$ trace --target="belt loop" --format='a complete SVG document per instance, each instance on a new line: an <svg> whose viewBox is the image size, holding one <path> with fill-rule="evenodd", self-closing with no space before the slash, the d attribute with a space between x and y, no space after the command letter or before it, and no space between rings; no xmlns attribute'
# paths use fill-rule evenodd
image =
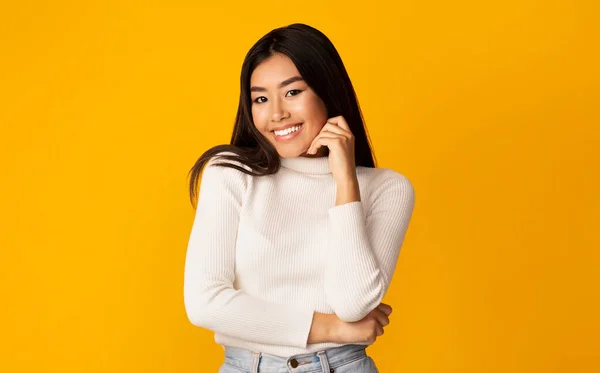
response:
<svg viewBox="0 0 600 373"><path fill-rule="evenodd" d="M262 354L261 352L253 352L255 351L252 352L253 356L252 364L251 369L251 373L258 373L259 371L259 365Z"/></svg>
<svg viewBox="0 0 600 373"><path fill-rule="evenodd" d="M329 362L327 358L326 354L324 350L320 351L318 351L317 354L319 358L323 371L323 373L330 373L330 369Z"/></svg>

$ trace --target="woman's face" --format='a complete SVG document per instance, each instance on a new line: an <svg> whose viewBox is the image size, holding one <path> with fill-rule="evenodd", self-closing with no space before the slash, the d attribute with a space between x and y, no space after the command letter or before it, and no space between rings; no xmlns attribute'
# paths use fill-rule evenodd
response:
<svg viewBox="0 0 600 373"><path fill-rule="evenodd" d="M293 62L287 56L280 54L275 54L264 61L256 67L250 78L252 117L255 126L270 143L274 146L281 157L288 158L304 155L314 139L327 121L327 111L323 102L307 84L302 78ZM316 156L323 155L321 151L327 151L326 147L320 147L320 151Z"/></svg>

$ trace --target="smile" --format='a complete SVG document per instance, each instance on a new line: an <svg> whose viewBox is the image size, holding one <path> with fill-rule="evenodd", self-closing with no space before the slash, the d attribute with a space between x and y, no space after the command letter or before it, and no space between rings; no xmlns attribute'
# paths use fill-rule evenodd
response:
<svg viewBox="0 0 600 373"><path fill-rule="evenodd" d="M286 141L291 139L297 136L301 131L303 127L303 124L301 124L296 126L288 128L284 130L278 131L273 131L274 136L277 141Z"/></svg>

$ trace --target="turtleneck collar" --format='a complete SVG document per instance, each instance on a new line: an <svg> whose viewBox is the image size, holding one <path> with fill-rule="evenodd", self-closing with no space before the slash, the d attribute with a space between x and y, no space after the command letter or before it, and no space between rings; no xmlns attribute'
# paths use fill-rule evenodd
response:
<svg viewBox="0 0 600 373"><path fill-rule="evenodd" d="M280 158L281 164L282 167L296 171L301 173L310 174L326 174L331 173L329 166L328 156L316 157L307 157L297 156L299 157L287 158Z"/></svg>

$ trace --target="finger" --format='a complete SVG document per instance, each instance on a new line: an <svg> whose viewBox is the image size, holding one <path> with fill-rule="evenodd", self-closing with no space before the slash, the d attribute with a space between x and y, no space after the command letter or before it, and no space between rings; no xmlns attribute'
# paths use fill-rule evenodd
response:
<svg viewBox="0 0 600 373"><path fill-rule="evenodd" d="M323 131L330 132L342 135L347 138L349 138L352 136L351 132L345 130L339 126L338 125L327 122L324 126L322 130Z"/></svg>
<svg viewBox="0 0 600 373"><path fill-rule="evenodd" d="M383 327L387 326L390 322L389 319L385 313L381 312L377 312L375 315L376 318L380 325Z"/></svg>
<svg viewBox="0 0 600 373"><path fill-rule="evenodd" d="M321 134L318 139L315 139L314 144L312 147L313 154L314 153L322 146L326 146L331 148L331 146L342 141L346 140L343 136L339 135L334 135L330 136L325 134Z"/></svg>
<svg viewBox="0 0 600 373"><path fill-rule="evenodd" d="M311 143L311 147L321 136L340 136L340 134L330 131L324 130L325 126L321 129L321 130L315 137Z"/></svg>
<svg viewBox="0 0 600 373"><path fill-rule="evenodd" d="M384 329L379 324L378 326L377 324L376 329L377 336L380 336L384 334Z"/></svg>
<svg viewBox="0 0 600 373"><path fill-rule="evenodd" d="M346 138L343 135L331 132L326 131L321 133L315 137L315 141L318 138L338 138L342 139Z"/></svg>
<svg viewBox="0 0 600 373"><path fill-rule="evenodd" d="M317 143L320 138L331 138L341 136L333 133L323 132L321 132L314 138L310 145L309 150Z"/></svg>
<svg viewBox="0 0 600 373"><path fill-rule="evenodd" d="M316 152L316 151L320 146L320 145L318 146L316 145L319 138L323 133L324 132L319 132L315 138L311 141L311 143L306 151L307 154L312 154L313 150Z"/></svg>
<svg viewBox="0 0 600 373"><path fill-rule="evenodd" d="M339 116L331 118L328 119L327 122L332 123L337 125L343 129L351 133L349 126L343 116Z"/></svg>
<svg viewBox="0 0 600 373"><path fill-rule="evenodd" d="M384 303L381 303L377 308L388 315L392 313L393 310L391 306Z"/></svg>
<svg viewBox="0 0 600 373"><path fill-rule="evenodd" d="M320 147L324 145L326 146L330 145L332 141L340 140L345 139L343 136L331 133L324 132L318 135L313 141L307 152L307 153L311 154L315 153Z"/></svg>

